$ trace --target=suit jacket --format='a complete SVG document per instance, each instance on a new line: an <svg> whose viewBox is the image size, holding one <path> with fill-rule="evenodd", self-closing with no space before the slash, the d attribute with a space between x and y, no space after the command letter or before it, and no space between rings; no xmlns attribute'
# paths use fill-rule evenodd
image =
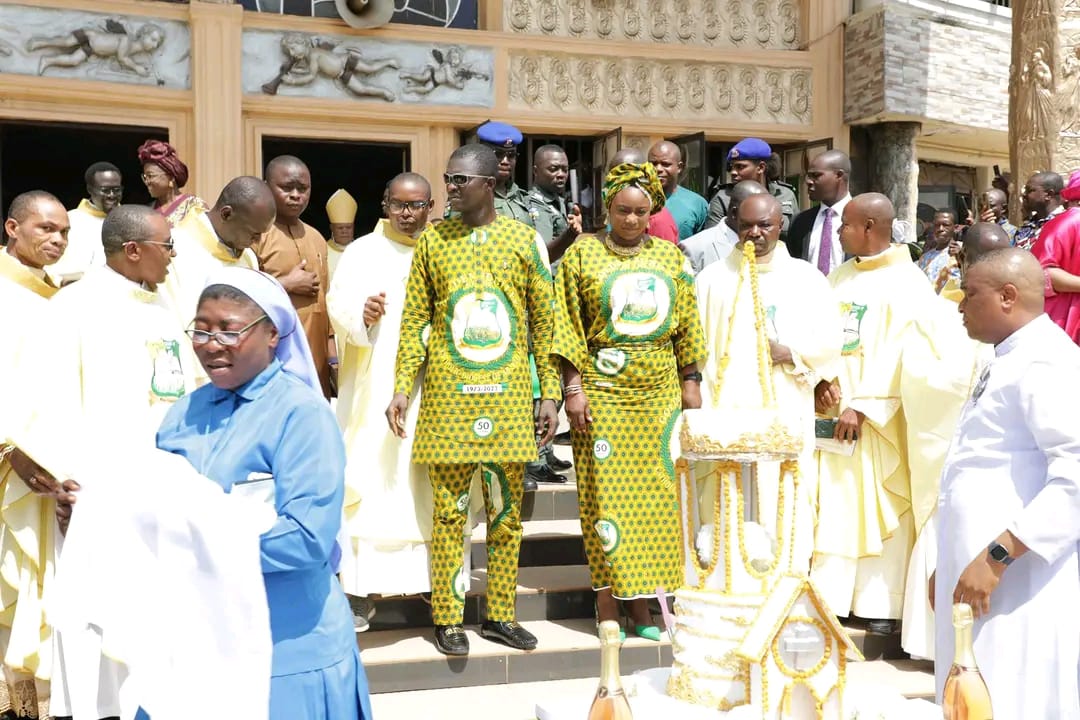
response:
<svg viewBox="0 0 1080 720"><path fill-rule="evenodd" d="M801 212L792 220L786 240L787 248L790 256L804 260L808 260L810 237L816 218L820 210L820 204L816 204L808 209Z"/></svg>

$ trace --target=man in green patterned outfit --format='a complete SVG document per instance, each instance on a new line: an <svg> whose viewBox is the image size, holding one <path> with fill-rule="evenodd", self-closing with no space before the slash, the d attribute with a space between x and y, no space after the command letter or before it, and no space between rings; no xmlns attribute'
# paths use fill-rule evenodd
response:
<svg viewBox="0 0 1080 720"><path fill-rule="evenodd" d="M542 401L534 426L527 337L530 333L537 348L549 349L552 338L552 283L545 249L532 227L495 213L494 194L498 162L490 147L474 143L453 152L444 179L455 216L425 230L417 241L407 285L396 365L395 394L386 414L392 431L403 438L408 395L418 371L426 364L419 419L413 446L412 462L427 464L433 488L434 511L431 562L432 603L436 647L447 655L466 655L470 647L462 625L464 599L463 534L469 508L468 492L475 469L480 466L487 515L488 581L487 598L488 614L480 635L526 651L536 647L536 638L514 621L519 551L521 539L520 507L525 463L537 459L537 440L550 441L557 424L556 403L561 397L558 369L545 352L538 364Z"/></svg>

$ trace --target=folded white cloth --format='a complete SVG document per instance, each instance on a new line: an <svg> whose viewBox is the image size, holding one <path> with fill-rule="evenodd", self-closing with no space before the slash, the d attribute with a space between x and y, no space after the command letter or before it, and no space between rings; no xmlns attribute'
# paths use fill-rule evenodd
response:
<svg viewBox="0 0 1080 720"><path fill-rule="evenodd" d="M183 457L153 449L127 449L123 455L104 453L81 470L78 499L52 584L45 597L48 621L63 633L98 632L103 654L126 665L128 675L119 692L123 719L133 718L140 706L156 720L177 720L204 715L209 706L217 717L268 718L272 648L269 615L261 569L259 536L273 525L275 510L253 499L224 493L219 485L198 474Z"/></svg>

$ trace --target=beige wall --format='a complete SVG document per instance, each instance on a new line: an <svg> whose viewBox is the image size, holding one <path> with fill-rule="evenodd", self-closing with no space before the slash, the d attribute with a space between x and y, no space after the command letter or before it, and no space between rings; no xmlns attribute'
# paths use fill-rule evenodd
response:
<svg viewBox="0 0 1080 720"><path fill-rule="evenodd" d="M176 90L0 73L0 118L153 125L164 127L193 172L189 188L211 199L231 176L260 171L262 136L267 135L410 143L414 170L435 178L443 171L446 157L458 145L458 131L492 118L512 122L527 133L595 135L622 126L625 135L660 137L704 130L710 139L736 139L752 134L787 143L833 137L834 146L846 149L848 141L842 116L843 23L849 3L844 0L811 0L787 0L772 0L765 15L754 16L756 3L742 0L745 27L725 26L727 34L709 40L696 25L692 39L685 39L686 21L678 17L685 3L664 3L666 36L657 41L656 23L645 13L647 37L631 38L623 28L608 38L574 36L568 8L593 4L564 1L558 4L565 32L512 31L510 3L536 5L525 0L481 0L481 31L468 31L395 25L360 33L338 21L245 13L239 6L194 0L189 6L141 0L103 0L93 5L94 12L181 20L189 23L191 36L191 90ZM241 89L241 39L244 28L345 35L446 45L455 43L491 47L495 56L494 108L408 105L375 101L243 95ZM602 84L598 104L590 104L575 73L565 102L552 103L551 77L543 76L543 101L532 102L522 94L522 77L514 69L529 57L546 63L557 57L572 68L586 62L606 72L619 65L627 73L629 101L622 108L612 102L609 88ZM23 5L90 10L79 0L24 0ZM732 83L730 100L712 81L726 76ZM807 89L806 110L799 116L801 87ZM794 38L789 27L792 16L799 19ZM273 68L281 61L276 56L265 61ZM705 0L688 0L692 9Z"/></svg>

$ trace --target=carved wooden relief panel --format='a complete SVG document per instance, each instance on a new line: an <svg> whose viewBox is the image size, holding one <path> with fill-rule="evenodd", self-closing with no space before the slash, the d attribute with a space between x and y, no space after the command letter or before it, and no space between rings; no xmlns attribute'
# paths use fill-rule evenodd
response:
<svg viewBox="0 0 1080 720"><path fill-rule="evenodd" d="M640 59L525 52L511 52L511 74L509 84L510 106L522 109L594 113L609 115L661 118L699 116L710 119L808 125L812 122L812 73L809 67L779 68L710 63L668 62Z"/></svg>
<svg viewBox="0 0 1080 720"><path fill-rule="evenodd" d="M509 31L540 35L712 46L767 49L793 49L799 47L799 2L793 0L504 0L505 26Z"/></svg>

